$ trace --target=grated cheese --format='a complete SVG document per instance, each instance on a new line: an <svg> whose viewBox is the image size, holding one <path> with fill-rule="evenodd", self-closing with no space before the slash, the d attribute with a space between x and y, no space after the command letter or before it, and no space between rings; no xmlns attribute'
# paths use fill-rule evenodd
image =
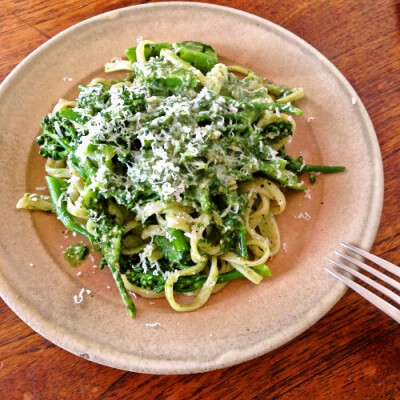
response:
<svg viewBox="0 0 400 400"><path fill-rule="evenodd" d="M161 326L161 323L157 322L153 323L146 323L145 325L149 327L156 327Z"/></svg>
<svg viewBox="0 0 400 400"><path fill-rule="evenodd" d="M303 219L307 221L311 219L311 217L307 212L303 213L303 212L298 215L294 217L297 219Z"/></svg>
<svg viewBox="0 0 400 400"><path fill-rule="evenodd" d="M85 291L85 290L86 289L82 288L78 295L74 295L73 299L76 304L81 304L83 301L83 295Z"/></svg>

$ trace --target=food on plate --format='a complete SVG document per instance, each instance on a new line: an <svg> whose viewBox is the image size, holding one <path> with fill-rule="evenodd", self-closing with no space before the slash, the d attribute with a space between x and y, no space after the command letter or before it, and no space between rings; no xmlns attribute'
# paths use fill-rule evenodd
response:
<svg viewBox="0 0 400 400"><path fill-rule="evenodd" d="M16 207L55 212L62 223L70 230L86 237L94 249L103 252L101 267L108 266L131 316L136 314L129 290L145 297L165 297L175 311L190 311L200 308L212 294L220 290L230 281L243 277L256 284L271 274L266 261L280 250L280 235L274 216L283 212L286 204L283 188L301 191L307 189L298 176L306 172L339 172L345 168L307 165L302 159L289 156L284 149L297 128L293 116L302 116L302 111L291 104L304 96L303 88L287 88L262 79L247 68L221 64L213 47L197 42L161 43L142 41L136 46L126 50L127 60L117 59L105 65L106 71L129 70L123 79L95 79L88 84L79 86L79 95L76 101L60 100L54 110L41 121L42 134L35 139L46 162L47 181L50 196L26 194ZM87 254L82 246L65 252L76 264ZM175 298L179 292L195 296L189 304L183 304Z"/></svg>

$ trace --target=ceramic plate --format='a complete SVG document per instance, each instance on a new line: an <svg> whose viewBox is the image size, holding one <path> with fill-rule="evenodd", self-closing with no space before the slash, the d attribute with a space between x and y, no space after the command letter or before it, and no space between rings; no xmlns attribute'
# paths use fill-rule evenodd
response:
<svg viewBox="0 0 400 400"><path fill-rule="evenodd" d="M36 50L10 74L1 87L0 104L1 187L2 191L0 265L0 293L9 306L28 324L43 336L65 349L95 362L126 370L163 374L200 372L232 365L257 357L280 346L304 331L324 315L344 293L344 288L322 269L324 263L342 240L369 249L373 243L381 214L383 185L381 156L373 127L362 103L349 83L327 59L300 38L273 23L237 10L204 4L175 2L136 6L110 12L85 21L61 33ZM278 218L283 244L281 252L269 263L274 276L258 285L243 281L236 281L217 294L199 311L182 314L174 312L164 300L136 299L137 318L131 321L122 303L108 270L98 270L98 255L93 256L77 269L69 266L63 259L62 249L80 240L68 233L54 215L15 210L16 201L27 191L44 193L44 163L33 140L39 133L39 121L49 112L60 97L74 98L77 86L102 73L104 63L117 56L123 56L125 48L136 44L137 38L165 41L197 40L212 45L223 58L248 67L278 83L304 87L307 95L298 105L304 110L304 116L298 119L296 136L288 149L291 154L302 154L308 162L348 166L345 173L320 177L307 194L289 193L287 212ZM76 304L73 297L85 288L82 304Z"/></svg>

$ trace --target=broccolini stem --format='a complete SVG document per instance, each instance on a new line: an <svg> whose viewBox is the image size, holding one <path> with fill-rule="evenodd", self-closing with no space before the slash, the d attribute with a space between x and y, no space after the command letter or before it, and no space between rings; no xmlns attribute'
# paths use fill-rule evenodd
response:
<svg viewBox="0 0 400 400"><path fill-rule="evenodd" d="M168 229L169 237L161 236L155 236L155 242L163 254L166 259L180 267L181 270L188 267L184 262L189 261L190 247L182 231L178 229Z"/></svg>
<svg viewBox="0 0 400 400"><path fill-rule="evenodd" d="M312 172L331 173L336 173L345 171L346 168L343 166L328 166L312 165L308 165L307 163L301 171L302 172Z"/></svg>
<svg viewBox="0 0 400 400"><path fill-rule="evenodd" d="M345 170L345 166L330 166L316 165L304 164L300 162L295 158L290 156L287 156L284 158L288 161L287 168L292 171L298 173L312 172L331 173L336 173L341 172Z"/></svg>
<svg viewBox="0 0 400 400"><path fill-rule="evenodd" d="M97 170L96 169L92 162L88 159L83 163L81 161L78 157L73 154L72 155L71 159L73 167L83 179L87 179L90 176L95 174Z"/></svg>
<svg viewBox="0 0 400 400"><path fill-rule="evenodd" d="M294 190L301 191L306 189L302 183L298 181L297 175L293 172L285 169L281 169L277 168L275 164L271 163L260 163L259 165L260 169L265 175L273 180L278 182L284 186Z"/></svg>
<svg viewBox="0 0 400 400"><path fill-rule="evenodd" d="M180 277L178 281L174 287L174 291L178 293L182 293L191 292L196 290L202 287L208 276L206 275L199 275L201 276L187 277ZM242 278L244 277L240 272L235 269L232 271L220 274L218 277L217 284L223 283ZM269 267L265 264L251 268L261 276L272 276Z"/></svg>
<svg viewBox="0 0 400 400"><path fill-rule="evenodd" d="M171 242L173 247L175 248L178 260L181 261L184 257L185 254L190 251L190 247L181 230L177 229L169 229L169 232L171 236L172 240Z"/></svg>
<svg viewBox="0 0 400 400"><path fill-rule="evenodd" d="M57 142L57 143L69 152L72 152L73 150L73 149L66 140L61 137L58 135L48 131L45 131L46 135Z"/></svg>
<svg viewBox="0 0 400 400"><path fill-rule="evenodd" d="M114 267L111 263L108 263L108 266L111 272L122 299L129 313L131 318L135 318L136 313L136 309L134 304L125 287L121 277L119 273L119 270Z"/></svg>
<svg viewBox="0 0 400 400"><path fill-rule="evenodd" d="M47 176L46 175L46 179L54 209L57 215L66 228L70 230L81 234L89 239L92 244L95 243L95 239L93 235L75 221L72 216L67 210L67 202L60 196L66 191L68 183L63 179Z"/></svg>

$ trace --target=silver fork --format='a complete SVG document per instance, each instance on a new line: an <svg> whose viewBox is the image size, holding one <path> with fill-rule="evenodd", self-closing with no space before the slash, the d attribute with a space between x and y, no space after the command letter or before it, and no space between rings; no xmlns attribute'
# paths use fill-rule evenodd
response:
<svg viewBox="0 0 400 400"><path fill-rule="evenodd" d="M324 266L324 269L337 279L351 288L400 324L400 309L394 306L354 281L343 275L334 269ZM395 293L384 286L350 267L332 259L328 259L338 267L363 281L391 299L400 306L400 296ZM366 259L371 261L376 264L400 278L400 267L381 258L371 254L363 250L349 244L341 243L345 248ZM400 283L372 267L346 254L336 251L334 252L345 260L368 272L400 291Z"/></svg>

